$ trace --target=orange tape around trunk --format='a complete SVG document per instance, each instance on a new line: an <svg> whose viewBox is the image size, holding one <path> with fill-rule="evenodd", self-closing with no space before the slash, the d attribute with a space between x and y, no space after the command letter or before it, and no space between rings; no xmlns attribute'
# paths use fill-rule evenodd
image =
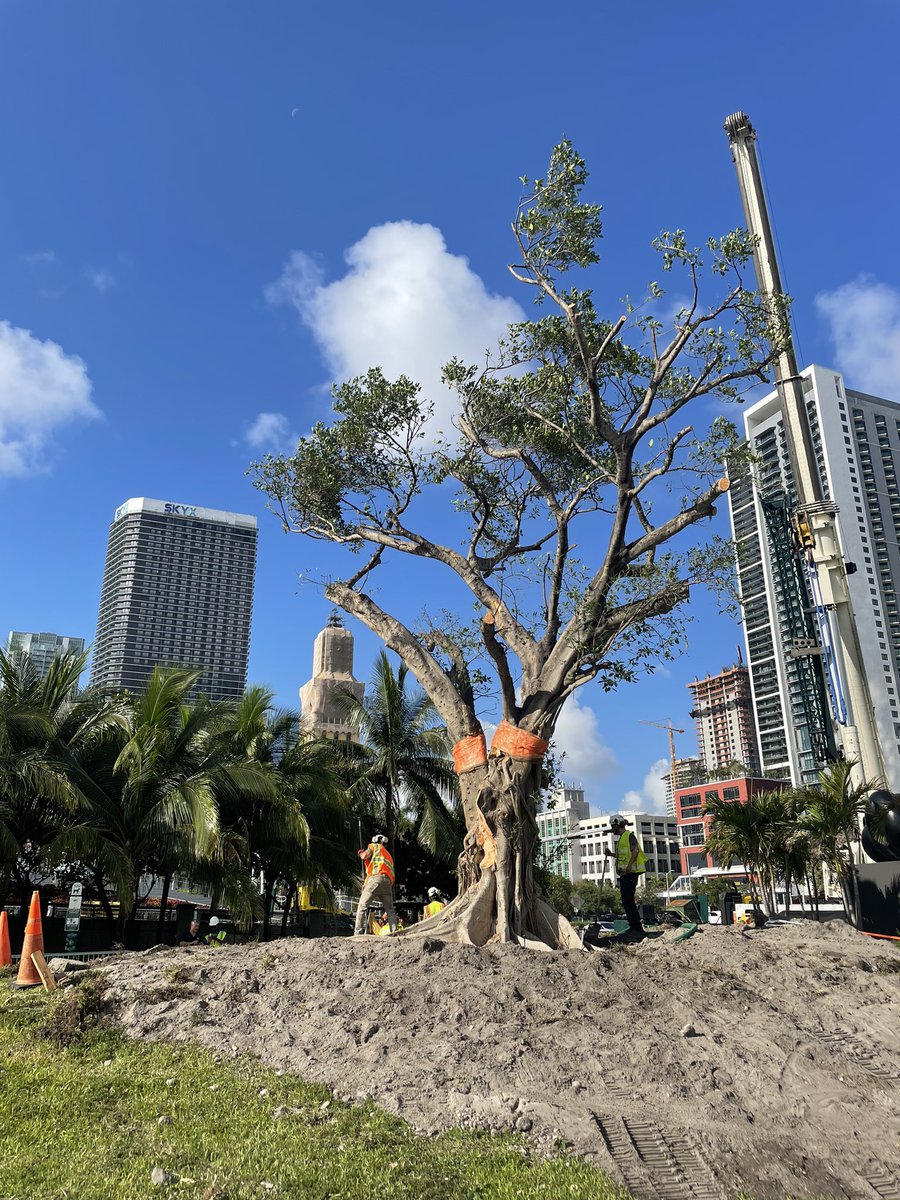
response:
<svg viewBox="0 0 900 1200"><path fill-rule="evenodd" d="M487 764L487 752L485 735L481 733L463 738L454 745L452 752L455 772L460 775Z"/></svg>
<svg viewBox="0 0 900 1200"><path fill-rule="evenodd" d="M491 753L501 753L515 759L530 761L539 761L543 759L550 743L504 721L501 721L494 735L491 745Z"/></svg>

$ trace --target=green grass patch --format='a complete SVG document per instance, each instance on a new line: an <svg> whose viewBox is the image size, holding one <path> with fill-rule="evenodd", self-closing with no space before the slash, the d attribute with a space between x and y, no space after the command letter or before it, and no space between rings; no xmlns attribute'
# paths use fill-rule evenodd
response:
<svg viewBox="0 0 900 1200"><path fill-rule="evenodd" d="M343 1105L323 1087L267 1070L251 1058L227 1059L195 1046L126 1041L103 1022L102 987L95 979L47 998L41 990L19 992L0 981L0 1157L2 1200L143 1200L155 1196L194 1200L300 1200L370 1200L378 1194L412 1200L529 1200L626 1200L625 1194L600 1173L574 1157L539 1158L522 1139L458 1132L428 1139L370 1104ZM150 1180L154 1167L166 1172L166 1182L155 1186ZM290 1111L278 1120L271 1114L282 1106Z"/></svg>

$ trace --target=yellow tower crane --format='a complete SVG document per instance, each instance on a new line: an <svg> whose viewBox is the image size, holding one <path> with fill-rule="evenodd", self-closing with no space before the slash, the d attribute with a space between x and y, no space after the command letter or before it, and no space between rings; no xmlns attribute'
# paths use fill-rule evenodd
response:
<svg viewBox="0 0 900 1200"><path fill-rule="evenodd" d="M653 721L641 720L643 724L666 730L668 734L670 758L670 784L673 798L677 784L676 777L676 765L675 744L674 733L684 733L685 730L674 726L670 719L666 724Z"/></svg>

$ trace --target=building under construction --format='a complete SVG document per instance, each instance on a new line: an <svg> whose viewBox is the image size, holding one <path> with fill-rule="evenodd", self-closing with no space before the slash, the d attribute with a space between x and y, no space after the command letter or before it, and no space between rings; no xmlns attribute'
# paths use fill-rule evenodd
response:
<svg viewBox="0 0 900 1200"><path fill-rule="evenodd" d="M760 774L760 762L749 670L741 661L714 675L696 679L687 685L692 695L692 708L690 715L694 721L698 746L704 770L708 775L740 764L745 775L756 776Z"/></svg>

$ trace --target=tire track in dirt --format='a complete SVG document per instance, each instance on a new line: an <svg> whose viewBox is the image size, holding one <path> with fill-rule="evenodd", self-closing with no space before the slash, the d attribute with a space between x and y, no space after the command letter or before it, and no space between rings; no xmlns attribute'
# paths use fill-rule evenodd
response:
<svg viewBox="0 0 900 1200"><path fill-rule="evenodd" d="M727 1194L719 1184L711 1169L685 1135L674 1136L647 1122L631 1118L606 1117L592 1113L606 1148L623 1179L624 1184L637 1200L727 1200Z"/></svg>

